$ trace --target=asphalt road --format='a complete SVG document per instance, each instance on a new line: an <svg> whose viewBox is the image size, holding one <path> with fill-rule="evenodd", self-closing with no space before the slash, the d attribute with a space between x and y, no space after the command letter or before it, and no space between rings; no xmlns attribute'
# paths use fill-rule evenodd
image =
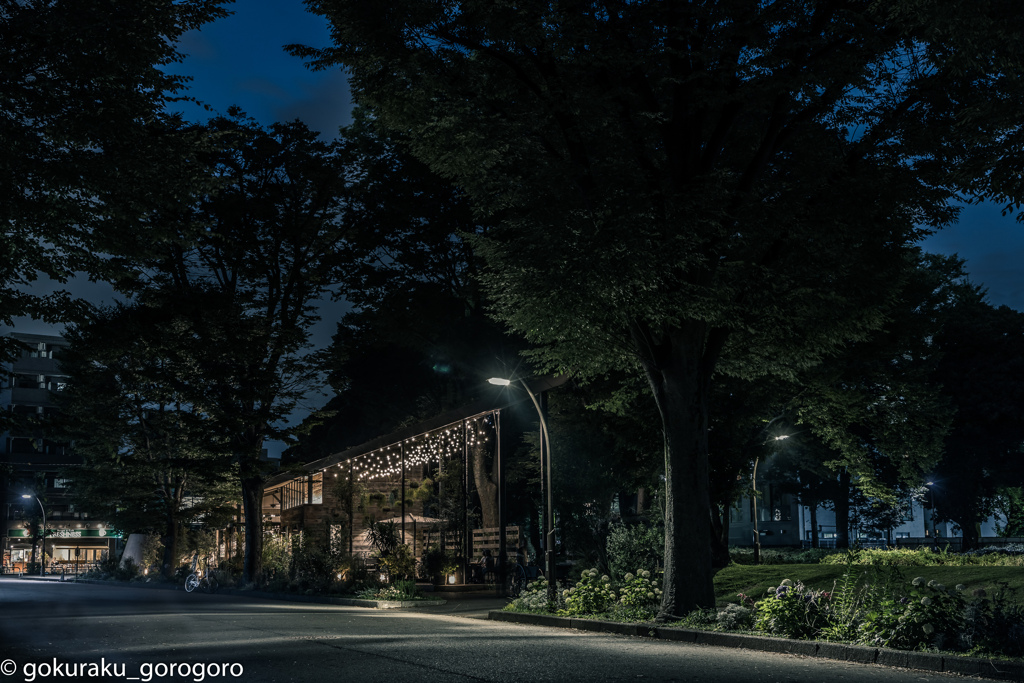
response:
<svg viewBox="0 0 1024 683"><path fill-rule="evenodd" d="M398 611L271 601L221 595L187 594L181 591L45 582L0 577L0 682L79 680L200 681L326 681L400 683L484 681L528 682L533 681L670 681L788 683L849 683L959 680L956 676L793 656L487 621L484 614L495 602L465 600L440 607Z"/></svg>

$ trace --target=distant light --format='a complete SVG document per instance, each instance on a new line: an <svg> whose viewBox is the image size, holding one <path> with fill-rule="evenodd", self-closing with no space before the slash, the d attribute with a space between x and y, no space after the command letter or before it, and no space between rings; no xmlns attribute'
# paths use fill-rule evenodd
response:
<svg viewBox="0 0 1024 683"><path fill-rule="evenodd" d="M782 435L774 437L774 440L779 441L789 438L789 435Z"/></svg>
<svg viewBox="0 0 1024 683"><path fill-rule="evenodd" d="M507 379L494 377L487 380L490 383L494 385L504 386L508 386L511 384L511 380Z"/></svg>
<svg viewBox="0 0 1024 683"><path fill-rule="evenodd" d="M21 497L25 499L29 499L33 497L29 494L22 494L22 496Z"/></svg>
<svg viewBox="0 0 1024 683"><path fill-rule="evenodd" d="M931 481L929 481L925 483L925 486L931 486L935 483Z"/></svg>

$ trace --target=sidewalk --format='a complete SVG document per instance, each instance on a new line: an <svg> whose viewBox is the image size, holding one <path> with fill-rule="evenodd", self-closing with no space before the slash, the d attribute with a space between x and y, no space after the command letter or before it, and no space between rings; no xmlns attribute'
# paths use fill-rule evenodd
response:
<svg viewBox="0 0 1024 683"><path fill-rule="evenodd" d="M965 657L948 654L903 651L844 644L668 627L653 623L626 623L556 616L547 614L494 611L489 614L491 620L622 635L653 638L720 647L738 648L822 658L864 664L873 664L924 671L952 673L998 680L1024 681L1024 662Z"/></svg>

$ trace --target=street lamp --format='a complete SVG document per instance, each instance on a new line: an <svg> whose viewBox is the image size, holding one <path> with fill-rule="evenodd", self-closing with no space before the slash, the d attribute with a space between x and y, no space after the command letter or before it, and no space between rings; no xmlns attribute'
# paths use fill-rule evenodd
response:
<svg viewBox="0 0 1024 683"><path fill-rule="evenodd" d="M529 396L538 414L542 434L541 457L543 467L545 458L544 450L547 449L546 464L546 479L548 483L546 494L546 511L544 516L545 556L545 572L548 584L548 609L554 611L557 601L557 595L555 557L554 550L555 536L553 506L551 457L550 438L545 418L538 400L524 380L518 380ZM512 384L512 380L494 377L487 380L490 384L507 387Z"/></svg>
<svg viewBox="0 0 1024 683"><path fill-rule="evenodd" d="M932 545L937 547L936 517L936 513L934 501L934 481L928 481L924 485L929 489L931 526Z"/></svg>
<svg viewBox="0 0 1024 683"><path fill-rule="evenodd" d="M22 498L25 499L35 498L40 507L42 514L42 547L40 567L40 575L45 576L45 545L46 523L46 514L42 503L38 496L34 496L30 494L22 494Z"/></svg>
<svg viewBox="0 0 1024 683"><path fill-rule="evenodd" d="M758 526L757 501L757 494L756 475L760 454L758 454L753 467L752 478L753 497L752 495L754 524L754 560L755 564L760 564L760 554L761 548L759 531ZM777 442L789 438L789 435L780 435L771 438L766 441L764 446L773 441Z"/></svg>

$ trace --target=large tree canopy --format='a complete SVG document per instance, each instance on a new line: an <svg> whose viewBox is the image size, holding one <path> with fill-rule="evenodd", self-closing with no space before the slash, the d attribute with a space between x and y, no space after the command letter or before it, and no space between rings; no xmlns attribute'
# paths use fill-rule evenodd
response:
<svg viewBox="0 0 1024 683"><path fill-rule="evenodd" d="M312 325L319 320L318 304L321 297L337 292L351 259L345 246L351 231L348 183L349 158L336 142L326 143L299 121L275 124L265 129L234 109L230 117L212 119L205 128L221 145L217 152L203 158L219 181L217 190L201 196L188 213L161 216L160 234L172 237L156 244L149 259L141 259L135 277L118 284L144 304L173 311L195 344L206 349L196 359L196 371L177 377L190 404L198 406L224 437L238 467L246 526L245 580L258 581L261 573L263 482L270 469L261 454L266 438L288 438L287 419L306 393L322 384L324 372L310 338Z"/></svg>
<svg viewBox="0 0 1024 683"><path fill-rule="evenodd" d="M477 245L487 260L494 315L535 342L548 365L587 377L617 367L643 370L659 408L665 435L667 494L664 618L712 603L707 438L709 385L715 370L747 378L770 373L790 375L879 328L911 262L904 253L926 226L939 227L956 215L947 201L958 192L1016 200L1020 179L1008 170L1022 143L1020 75L1024 46L1016 34L1022 11L1015 0L985 2L836 0L817 2L710 0L694 2L553 2L308 0L309 8L331 19L334 47L321 50L294 48L319 67L345 66L356 97L386 124L408 136L415 154L464 189L478 208L499 222Z"/></svg>
<svg viewBox="0 0 1024 683"><path fill-rule="evenodd" d="M26 315L53 320L68 319L68 295L40 296L30 289L41 276L63 283L78 270L103 277L114 263L100 255L143 248L134 241L139 221L188 197L192 187L205 177L195 158L195 146L201 139L180 130L178 119L166 111L166 105L180 95L185 80L173 74L173 64L181 59L175 42L184 33L224 14L221 0L0 0L0 169L0 323L12 324L14 317ZM0 339L0 354L12 348L9 340Z"/></svg>
<svg viewBox="0 0 1024 683"><path fill-rule="evenodd" d="M231 517L237 498L237 477L223 431L205 415L205 406L191 403L187 379L196 374L209 348L193 333L191 325L174 309L133 305L94 311L87 321L80 322L65 333L70 345L61 357L61 368L73 378L68 387L57 396L60 412L54 423L73 443L84 464L69 471L75 501L92 514L113 521L120 532L158 532L164 541L164 569L172 576L179 560L178 543L186 524L208 524L214 528Z"/></svg>

